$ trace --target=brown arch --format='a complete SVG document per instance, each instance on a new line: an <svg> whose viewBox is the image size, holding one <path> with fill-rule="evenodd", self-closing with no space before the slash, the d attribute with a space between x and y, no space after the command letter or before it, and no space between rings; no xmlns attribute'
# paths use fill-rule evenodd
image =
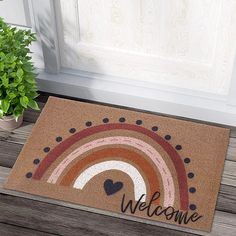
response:
<svg viewBox="0 0 236 236"><path fill-rule="evenodd" d="M69 186L76 178L81 171L87 167L85 166L87 166L93 162L101 160L105 158L114 157L121 157L126 159L136 164L145 174L148 180L148 184L150 187L150 198L156 191L160 192L160 185L155 170L147 160L137 153L133 151L123 148L107 148L105 149L99 150L87 156L81 160L78 161L67 173L63 178L60 184L64 186ZM155 202L159 205L159 199Z"/></svg>

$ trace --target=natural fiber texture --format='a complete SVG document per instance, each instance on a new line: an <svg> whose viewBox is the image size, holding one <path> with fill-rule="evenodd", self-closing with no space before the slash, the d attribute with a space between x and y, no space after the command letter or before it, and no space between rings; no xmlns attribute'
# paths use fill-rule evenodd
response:
<svg viewBox="0 0 236 236"><path fill-rule="evenodd" d="M222 128L137 112L105 106L95 105L62 99L50 97L17 161L7 182L5 188L71 202L118 213L127 214L201 230L210 231L218 192L229 138L229 130Z"/></svg>

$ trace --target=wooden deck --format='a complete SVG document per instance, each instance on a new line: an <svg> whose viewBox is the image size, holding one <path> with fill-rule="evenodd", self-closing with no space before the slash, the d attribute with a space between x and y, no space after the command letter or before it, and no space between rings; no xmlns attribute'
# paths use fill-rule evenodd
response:
<svg viewBox="0 0 236 236"><path fill-rule="evenodd" d="M231 134L228 152L216 208L216 210L212 232L210 234L161 223L123 216L109 213L109 217L106 212L64 202L56 201L51 199L5 190L1 187L7 178L14 163L33 127L40 112L32 111L25 111L25 114L23 126L13 132L0 131L0 236L11 235L31 235L35 236L68 235L72 236L85 235L101 236L110 235L167 235L176 236L181 235L185 236L190 235L213 235L236 236L236 127L231 127ZM39 97L40 107L42 108L47 100L48 94L43 94Z"/></svg>

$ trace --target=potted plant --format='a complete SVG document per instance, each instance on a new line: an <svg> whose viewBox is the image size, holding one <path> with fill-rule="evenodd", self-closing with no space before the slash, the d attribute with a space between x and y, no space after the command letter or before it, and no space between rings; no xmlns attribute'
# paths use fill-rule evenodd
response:
<svg viewBox="0 0 236 236"><path fill-rule="evenodd" d="M24 110L29 107L33 109L39 110L38 103L34 100L38 96L35 78L36 76L34 67L31 61L30 51L29 47L32 42L36 40L35 34L30 31L32 30L26 30L18 29L9 25L0 17L0 127L7 130L12 130L18 127L22 124Z"/></svg>

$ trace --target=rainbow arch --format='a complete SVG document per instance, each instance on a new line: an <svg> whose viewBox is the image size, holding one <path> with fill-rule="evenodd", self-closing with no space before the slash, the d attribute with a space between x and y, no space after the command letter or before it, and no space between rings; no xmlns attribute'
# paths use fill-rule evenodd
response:
<svg viewBox="0 0 236 236"><path fill-rule="evenodd" d="M51 150L41 162L33 175L33 179L40 180L51 165L61 154L75 143L91 135L102 132L112 130L128 130L140 133L152 139L167 153L175 168L177 176L178 186L174 186L174 182L169 170L164 160L156 150L148 144L134 138L121 136L109 137L91 142L84 145L70 153L54 170L47 181L50 183L56 183L59 177L64 171L66 166L87 150L87 151L102 145L103 141L105 149L107 145L116 144L120 144L128 146L130 145L142 152L152 160L161 176L163 184L165 196L163 205L166 206L173 205L174 201L175 188L179 189L180 208L187 211L189 202L188 195L188 190L186 172L181 158L176 150L167 141L157 134L143 127L131 124L119 123L111 123L109 124L103 124L85 129L74 134L60 143L55 148Z"/></svg>

